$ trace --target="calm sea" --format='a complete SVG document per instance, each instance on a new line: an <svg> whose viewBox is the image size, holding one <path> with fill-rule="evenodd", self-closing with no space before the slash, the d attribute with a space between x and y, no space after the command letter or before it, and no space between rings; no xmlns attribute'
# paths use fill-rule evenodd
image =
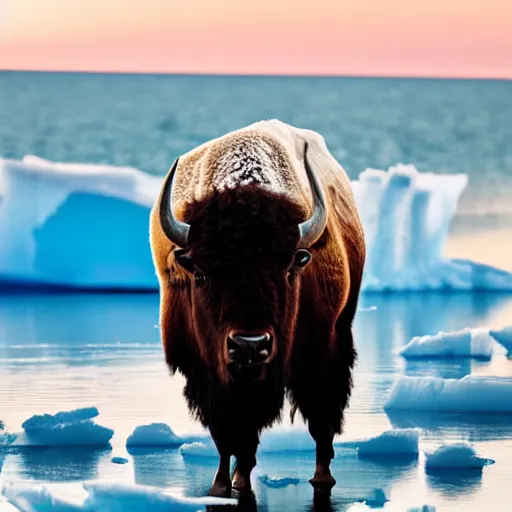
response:
<svg viewBox="0 0 512 512"><path fill-rule="evenodd" d="M463 172L469 174L469 184L461 200L453 230L465 234L464 243L476 247L473 235L489 237L491 231L500 230L500 237L493 237L493 252L484 254L477 248L476 258L493 263L492 254L512 251L499 245L505 229L509 240L512 224L512 81L427 80L413 79L187 76L0 72L0 156L14 158L32 154L55 160L130 165L153 174L164 174L176 156L209 139L262 119L277 118L297 126L315 129L324 136L331 151L354 179L366 167L385 169L399 162L415 164L420 170L447 173ZM456 251L457 256L473 256Z"/></svg>

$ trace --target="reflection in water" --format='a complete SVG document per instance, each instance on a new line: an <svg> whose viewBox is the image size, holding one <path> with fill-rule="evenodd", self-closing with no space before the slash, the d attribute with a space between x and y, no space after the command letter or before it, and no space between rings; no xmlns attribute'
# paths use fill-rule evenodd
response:
<svg viewBox="0 0 512 512"><path fill-rule="evenodd" d="M438 470L434 471L428 470L426 472L428 485L434 490L450 500L459 498L463 496L466 498L472 494L476 493L480 489L482 482L482 469L458 469L456 470Z"/></svg>
<svg viewBox="0 0 512 512"><path fill-rule="evenodd" d="M485 414L455 413L427 411L391 411L386 411L393 428L419 428L423 430L422 437L426 439L456 439L462 437L470 442L479 442L489 440L512 439L512 414Z"/></svg>
<svg viewBox="0 0 512 512"><path fill-rule="evenodd" d="M13 460L16 464L16 472L18 477L31 480L48 480L62 482L94 479L98 477L98 466L110 458L111 449L75 448L53 448L32 447L20 449L10 449L5 461ZM5 464L5 474L10 477L8 469L9 464Z"/></svg>

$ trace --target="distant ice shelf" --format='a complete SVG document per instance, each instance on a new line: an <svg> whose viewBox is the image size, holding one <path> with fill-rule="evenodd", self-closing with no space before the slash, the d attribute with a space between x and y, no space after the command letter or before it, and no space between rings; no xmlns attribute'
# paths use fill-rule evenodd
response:
<svg viewBox="0 0 512 512"><path fill-rule="evenodd" d="M0 159L0 285L130 290L157 290L158 285L151 257L148 238L149 212L158 195L163 178L149 175L135 168L53 162L28 154L21 160ZM387 171L367 169L352 184L365 232L367 247L367 261L363 282L363 290L372 292L438 289L449 290L512 290L512 274L489 266L465 260L448 260L443 257L443 248L460 196L467 184L467 176L463 174L444 175L419 171L412 165L396 165Z"/></svg>

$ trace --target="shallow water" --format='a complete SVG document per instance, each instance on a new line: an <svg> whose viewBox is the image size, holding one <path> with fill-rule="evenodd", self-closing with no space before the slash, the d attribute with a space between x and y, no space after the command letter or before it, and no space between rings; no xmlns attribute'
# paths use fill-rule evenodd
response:
<svg viewBox="0 0 512 512"><path fill-rule="evenodd" d="M206 494L215 469L216 459L184 459L177 450L128 454L130 462L124 466L111 463L113 455L127 456L123 443L136 425L158 421L168 422L178 434L203 432L201 427L190 419L181 393L184 380L179 376L169 377L164 363L159 340L157 295L35 294L0 294L0 417L10 430L15 430L31 415L93 405L100 409L98 422L115 430L111 451L33 449L4 456L2 477L15 480L70 481L98 478L112 478L165 487L190 495ZM391 427L422 427L421 448L432 448L446 441L466 440L474 442L480 455L495 460L495 464L485 468L482 475L468 474L426 476L421 461L361 461L350 451L339 449L332 469L338 484L333 491L331 506L315 499L308 481L314 466L314 453L261 455L254 478L259 510L330 510L356 510L353 506L370 495L374 488L383 488L389 501L384 510L401 510L426 503L437 505L438 510L505 510L512 470L512 417L415 414L386 415L381 408L397 374L429 374L459 378L470 373L512 375L512 362L497 354L491 363L473 362L416 362L406 364L396 353L413 336L469 326L500 325L512 321L512 296L499 294L429 294L366 295L362 297L355 327L359 358L355 376L355 391L346 418L345 440L375 435ZM261 483L258 476L265 474L300 478L301 484L272 490Z"/></svg>

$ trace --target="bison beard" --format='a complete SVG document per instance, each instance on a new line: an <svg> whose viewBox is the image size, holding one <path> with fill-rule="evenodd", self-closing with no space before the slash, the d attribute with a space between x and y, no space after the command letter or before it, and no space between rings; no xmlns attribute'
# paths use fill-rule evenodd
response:
<svg viewBox="0 0 512 512"><path fill-rule="evenodd" d="M329 230L312 246L313 264L304 269L292 267L298 239L297 225L304 215L294 204L256 187L249 186L215 193L207 199L190 205L184 217L191 226L189 247L186 253L206 276L206 286L195 289L192 279L183 279L183 270L175 260L168 270L168 286L172 297L171 314L164 321L164 343L167 361L172 373L178 370L187 378L184 393L191 413L209 430L219 452L220 462L210 493L219 496L229 495L232 487L242 493L251 492L250 476L255 464L260 431L281 417L285 394L308 422L309 430L317 445L316 470L311 482L315 487L330 489L335 483L329 468L333 456L333 435L342 431L343 412L348 402L352 386L351 372L356 356L352 338L351 327L357 304L358 286L351 290L349 301L339 317L325 303L325 296L340 294L338 289L328 290L329 278L320 287L315 280L314 255L329 244ZM233 324L250 328L271 324L277 349L268 364L246 368L223 364L225 332ZM230 478L230 456L236 457L236 466Z"/></svg>

